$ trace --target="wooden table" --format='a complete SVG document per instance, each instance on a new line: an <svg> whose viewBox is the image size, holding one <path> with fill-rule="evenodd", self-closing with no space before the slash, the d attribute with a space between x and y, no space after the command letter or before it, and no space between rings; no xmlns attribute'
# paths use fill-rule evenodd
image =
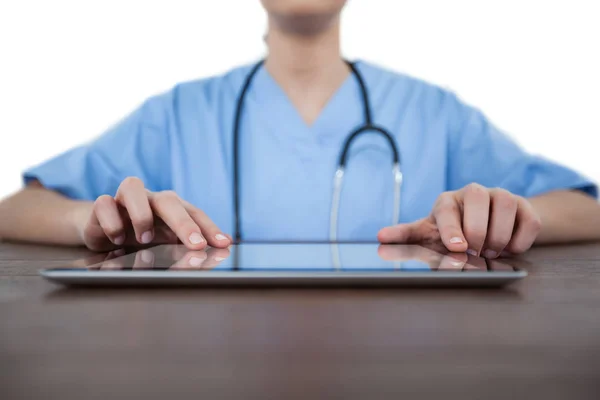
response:
<svg viewBox="0 0 600 400"><path fill-rule="evenodd" d="M107 290L61 289L36 276L40 268L59 265L87 254L84 250L0 244L0 399L111 399L119 397L148 399L238 399L303 399L324 398L363 399L396 398L559 399L600 398L600 244L534 249L518 265L529 270L531 276L508 289L414 289L410 290L388 289L303 289L189 289Z"/></svg>

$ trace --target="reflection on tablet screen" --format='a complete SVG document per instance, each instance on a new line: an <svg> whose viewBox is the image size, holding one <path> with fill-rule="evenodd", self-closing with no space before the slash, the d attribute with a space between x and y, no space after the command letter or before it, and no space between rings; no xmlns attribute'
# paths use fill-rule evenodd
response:
<svg viewBox="0 0 600 400"><path fill-rule="evenodd" d="M159 270L178 271L183 270L216 271L372 271L462 271L479 272L514 271L513 267L495 260L487 260L461 253L452 253L442 254L424 247L413 245L382 245L375 243L343 243L339 244L321 243L288 243L284 244L254 243L245 243L225 249L210 248L202 251L190 251L182 245L162 245L147 249L129 252L120 250L92 259L85 263L86 268L92 270Z"/></svg>

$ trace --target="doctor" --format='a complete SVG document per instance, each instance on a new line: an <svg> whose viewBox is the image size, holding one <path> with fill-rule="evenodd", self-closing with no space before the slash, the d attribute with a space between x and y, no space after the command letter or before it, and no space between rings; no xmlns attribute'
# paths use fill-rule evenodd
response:
<svg viewBox="0 0 600 400"><path fill-rule="evenodd" d="M262 0L269 19L266 62L238 67L223 75L182 83L165 93L154 96L98 138L25 171L25 189L0 203L0 237L37 242L86 246L99 252L121 246L179 240L191 249L228 247L234 236L241 240L346 240L391 243L439 242L450 250L494 257L504 253L523 253L536 243L557 243L600 238L600 208L595 199L597 192L595 184L568 168L526 153L488 121L482 112L463 103L456 95L421 81L360 60L350 65L340 55L340 16L345 0ZM339 169L341 150L348 147L343 175ZM347 143L348 135L367 124L369 128ZM398 152L399 170L393 169L394 149Z"/></svg>

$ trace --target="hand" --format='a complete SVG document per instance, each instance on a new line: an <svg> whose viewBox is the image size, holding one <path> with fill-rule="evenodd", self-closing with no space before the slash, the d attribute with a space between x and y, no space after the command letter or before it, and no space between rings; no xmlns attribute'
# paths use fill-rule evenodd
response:
<svg viewBox="0 0 600 400"><path fill-rule="evenodd" d="M90 249L96 251L108 251L124 245L130 246L169 243L177 243L178 240L191 250L200 250L208 245L218 248L225 248L232 243L231 237L223 234L204 212L178 197L173 191L153 192L146 190L142 181L131 176L121 183L114 198L107 195L100 196L94 203L91 213L81 225L80 230L85 245Z"/></svg>
<svg viewBox="0 0 600 400"><path fill-rule="evenodd" d="M515 254L523 253L531 247L540 231L541 227L540 219L530 203L524 198L502 189L489 189L477 184L471 184L460 190L451 192L446 192L439 196L430 215L422 220L407 224L402 224L382 229L377 236L381 243L424 243L439 242L451 252L465 252L477 256L482 255L488 258L495 258L504 252Z"/></svg>

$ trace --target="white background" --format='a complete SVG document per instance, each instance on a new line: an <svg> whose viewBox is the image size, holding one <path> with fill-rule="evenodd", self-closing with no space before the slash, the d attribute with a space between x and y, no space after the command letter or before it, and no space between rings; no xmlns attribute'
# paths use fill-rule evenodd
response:
<svg viewBox="0 0 600 400"><path fill-rule="evenodd" d="M166 90L178 82L224 72L238 64L250 62L265 52L262 38L266 24L266 18L258 0L102 0L0 0L0 198L18 189L23 169L100 134L110 125L131 111L150 95ZM493 122L509 133L528 149L567 164L600 182L600 163L596 161L596 138L600 133L600 113L599 0L350 0L343 18L343 47L346 57L357 57L425 79L456 91L464 100L483 110Z"/></svg>

